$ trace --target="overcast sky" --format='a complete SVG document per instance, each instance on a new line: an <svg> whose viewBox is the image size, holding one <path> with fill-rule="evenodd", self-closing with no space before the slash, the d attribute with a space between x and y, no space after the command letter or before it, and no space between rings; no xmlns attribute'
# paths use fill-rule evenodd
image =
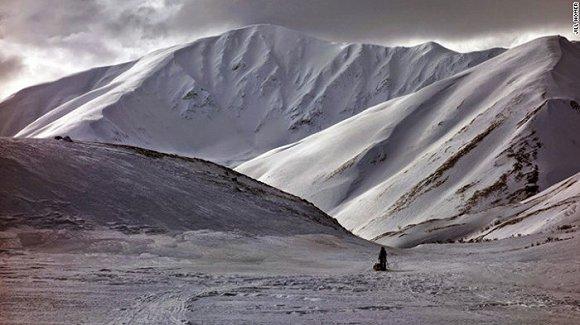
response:
<svg viewBox="0 0 580 325"><path fill-rule="evenodd" d="M397 0L193 0L0 0L0 99L22 88L96 66L105 65L131 60L156 49L220 33L226 30L246 25L260 23L278 24L322 38L336 41L367 42L385 45L412 45L432 40L458 51L476 50L496 46L511 47L540 36L559 34L571 39L576 39L571 31L572 1L558 0L502 0L427 0L423 1Z"/></svg>

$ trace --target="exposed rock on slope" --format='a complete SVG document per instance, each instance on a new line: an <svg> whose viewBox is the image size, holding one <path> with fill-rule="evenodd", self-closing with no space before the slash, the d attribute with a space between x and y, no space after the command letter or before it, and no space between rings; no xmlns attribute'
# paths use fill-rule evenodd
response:
<svg viewBox="0 0 580 325"><path fill-rule="evenodd" d="M509 207L578 172L580 164L580 112L578 108L580 100L580 46L559 37L549 37L535 40L506 52L475 67L433 84L411 94L385 102L320 132L295 143L275 149L239 166L237 170L307 199L338 219L346 228L363 237L403 246L429 240L456 239L481 230L472 226L468 232L450 231L443 237L431 238L427 235L407 240L401 231L428 221L447 220L438 223L438 227L453 226L458 216L479 215L490 208ZM503 214L500 209L494 213Z"/></svg>
<svg viewBox="0 0 580 325"><path fill-rule="evenodd" d="M552 186L544 191L513 206L513 210L505 209L502 216L493 220L493 222L481 233L471 237L477 239L499 239L514 236L518 236L531 234L539 232L547 232L555 230L576 230L580 225L580 173L578 173Z"/></svg>
<svg viewBox="0 0 580 325"><path fill-rule="evenodd" d="M451 242L478 242L541 233L551 235L559 233L564 235L549 238L572 238L564 234L577 231L580 226L580 172L523 201L519 202L496 206L476 213L466 213L440 219L431 219L415 224L411 224L395 231L387 232L374 238L374 241L402 247L408 247L428 242L446 243Z"/></svg>

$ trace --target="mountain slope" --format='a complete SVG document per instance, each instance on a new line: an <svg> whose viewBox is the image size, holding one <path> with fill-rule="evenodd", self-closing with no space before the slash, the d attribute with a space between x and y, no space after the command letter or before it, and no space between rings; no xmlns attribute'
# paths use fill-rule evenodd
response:
<svg viewBox="0 0 580 325"><path fill-rule="evenodd" d="M441 219L431 219L396 230L373 238L374 241L402 247L408 247L427 242L448 242L452 241L469 242L479 242L541 233L548 235L556 233L569 233L577 231L580 224L580 172L523 201L497 206L475 213L468 213ZM551 235L539 244L549 242ZM563 237L570 239L568 235Z"/></svg>
<svg viewBox="0 0 580 325"><path fill-rule="evenodd" d="M351 237L337 222L309 203L221 166L201 160L166 155L133 147L39 139L16 139L0 138L0 229L29 227L51 229L88 230L111 229L131 234L136 233L176 233L195 230L230 231L259 235L328 234Z"/></svg>
<svg viewBox="0 0 580 325"><path fill-rule="evenodd" d="M282 27L267 25L256 25L152 53L136 61L116 66L93 69L50 83L22 90L0 104L0 136L47 137L65 134L77 139L128 144L203 158L230 165L252 158L270 149L296 141L354 115L375 104L409 93L478 64L502 52L498 49L463 54L454 52L434 43L428 43L411 48L397 47L390 48L365 44L340 44L319 40Z"/></svg>
<svg viewBox="0 0 580 325"><path fill-rule="evenodd" d="M476 238L491 239L531 234L539 232L548 232L555 229L564 230L577 228L580 221L580 172L554 185L542 192L517 204L513 209L513 213L509 214L507 218L495 220L492 225Z"/></svg>
<svg viewBox="0 0 580 325"><path fill-rule="evenodd" d="M420 242L417 238L407 242L398 231L431 220L445 219L449 227L458 216L473 215L494 207L511 205L577 173L580 165L580 135L577 131L580 121L580 77L573 71L580 71L580 47L558 36L538 39L510 50L477 66L403 97L392 99L298 142L273 150L239 166L239 171L309 200L328 213L334 216L348 229L363 237L401 245ZM456 239L470 234L449 232L449 238Z"/></svg>

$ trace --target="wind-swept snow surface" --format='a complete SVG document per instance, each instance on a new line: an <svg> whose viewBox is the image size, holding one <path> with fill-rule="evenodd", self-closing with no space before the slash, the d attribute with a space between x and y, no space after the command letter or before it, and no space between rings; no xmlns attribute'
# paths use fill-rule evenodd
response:
<svg viewBox="0 0 580 325"><path fill-rule="evenodd" d="M400 246L408 246L427 241L496 236L484 234L491 226L487 222L501 222L513 205L575 174L580 171L580 73L580 46L559 36L538 39L508 51L475 67L433 84L411 94L382 103L325 130L292 144L275 149L239 166L237 170L277 187L307 199L338 219L345 227L362 237ZM532 233L557 216L550 213L537 215L523 233ZM563 213L578 222L578 203L562 204ZM413 236L406 236L416 224L422 225Z"/></svg>
<svg viewBox="0 0 580 325"><path fill-rule="evenodd" d="M137 324L297 324L344 323L391 324L576 324L580 321L579 266L575 259L580 243L576 232L559 231L547 235L537 235L482 243L429 245L388 253L392 272L372 272L369 267L378 248L348 244L343 241L319 236L267 237L233 237L226 239L210 232L203 236L191 234L186 239L157 235L94 234L91 245L80 244L77 232L44 233L19 233L19 237L0 231L0 323L36 324L40 323ZM7 246L19 239L24 243L23 247ZM61 243L68 237L68 247Z"/></svg>
<svg viewBox="0 0 580 325"><path fill-rule="evenodd" d="M68 135L76 139L128 144L203 158L224 164L234 165L274 148L296 141L354 115L371 106L392 98L413 92L425 86L476 65L502 52L498 49L463 54L454 52L432 42L414 47L386 47L364 44L340 44L319 40L285 28L271 25L255 25L191 43L154 52L136 61L116 66L97 68L52 82L22 90L0 104L0 136L45 137Z"/></svg>

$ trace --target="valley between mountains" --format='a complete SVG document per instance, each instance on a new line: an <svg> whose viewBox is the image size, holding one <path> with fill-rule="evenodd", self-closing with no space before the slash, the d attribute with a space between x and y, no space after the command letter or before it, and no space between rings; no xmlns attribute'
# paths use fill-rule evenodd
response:
<svg viewBox="0 0 580 325"><path fill-rule="evenodd" d="M131 62L96 68L18 91L0 103L0 323L220 324L225 323L494 323L538 323L568 324L580 321L579 244L580 196L580 44L558 36L543 37L513 48L457 53L431 41L410 48L324 41L277 25L254 25L153 52ZM388 248L389 273L372 271L381 244Z"/></svg>

